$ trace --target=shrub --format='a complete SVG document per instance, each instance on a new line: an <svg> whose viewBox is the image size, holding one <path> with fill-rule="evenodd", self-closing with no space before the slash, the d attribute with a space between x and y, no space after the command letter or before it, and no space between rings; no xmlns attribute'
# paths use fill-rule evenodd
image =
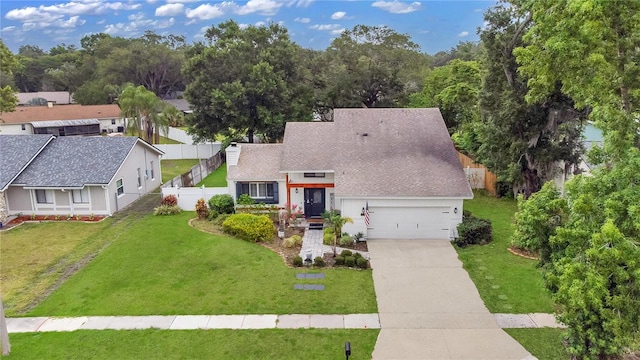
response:
<svg viewBox="0 0 640 360"><path fill-rule="evenodd" d="M223 222L232 214L220 214L216 217L211 219L213 220L212 221L215 225L222 226Z"/></svg>
<svg viewBox="0 0 640 360"><path fill-rule="evenodd" d="M204 199L202 198L197 201L195 208L196 211L198 216L198 219L205 219L208 217L209 213L209 209Z"/></svg>
<svg viewBox="0 0 640 360"><path fill-rule="evenodd" d="M335 261L335 265L342 266L340 265L344 265L345 261L345 257L341 255L339 256L338 256L334 259Z"/></svg>
<svg viewBox="0 0 640 360"><path fill-rule="evenodd" d="M216 211L221 214L234 214L234 201L232 196L228 194L221 194L215 195L209 199L208 204L211 209Z"/></svg>
<svg viewBox="0 0 640 360"><path fill-rule="evenodd" d="M345 256L344 260L345 264L345 266L352 267L356 266L355 265L355 258L352 256Z"/></svg>
<svg viewBox="0 0 640 360"><path fill-rule="evenodd" d="M357 252L355 252L354 254L353 252L353 257L357 259L360 258L362 258L363 257L361 253Z"/></svg>
<svg viewBox="0 0 640 360"><path fill-rule="evenodd" d="M166 205L164 204L154 208L154 215L172 215L180 213L182 209L176 205L170 206L172 205Z"/></svg>
<svg viewBox="0 0 640 360"><path fill-rule="evenodd" d="M161 202L161 205L176 206L178 202L177 197L174 195L168 195L164 197Z"/></svg>
<svg viewBox="0 0 640 360"><path fill-rule="evenodd" d="M247 194L241 194L238 198L237 200L237 204L240 205L254 205L255 203L255 201Z"/></svg>
<svg viewBox="0 0 640 360"><path fill-rule="evenodd" d="M216 219L219 215L219 213L217 211L213 210L210 209L209 212L207 219L210 221L212 221Z"/></svg>
<svg viewBox="0 0 640 360"><path fill-rule="evenodd" d="M492 239L492 228L491 223L489 220L472 217L469 217L464 219L458 226L458 238L455 239L455 243L460 247L464 247L471 244L484 244L489 243Z"/></svg>
<svg viewBox="0 0 640 360"><path fill-rule="evenodd" d="M293 265L297 267L302 267L303 263L303 260L301 256L297 255L293 260Z"/></svg>
<svg viewBox="0 0 640 360"><path fill-rule="evenodd" d="M326 265L326 264L323 258L319 256L314 259L314 266L321 267L325 267Z"/></svg>
<svg viewBox="0 0 640 360"><path fill-rule="evenodd" d="M272 241L274 236L275 229L273 224L267 216L261 215L260 216L251 214L235 214L228 217L222 224L222 228L224 232L243 240L252 242L265 241Z"/></svg>
<svg viewBox="0 0 640 360"><path fill-rule="evenodd" d="M363 258L364 257L360 257L356 258L356 266L359 268L365 269L368 267L368 263L367 259Z"/></svg>
<svg viewBox="0 0 640 360"><path fill-rule="evenodd" d="M332 245L333 243L334 237L333 233L325 233L323 236L323 243L326 245Z"/></svg>
<svg viewBox="0 0 640 360"><path fill-rule="evenodd" d="M341 252L341 256L346 257L348 256L352 256L353 255L352 251L348 250L344 250Z"/></svg>
<svg viewBox="0 0 640 360"><path fill-rule="evenodd" d="M525 249L539 254L541 259L542 264L550 262L552 249L550 244L549 239L556 234L556 228L563 225L566 221L568 212L568 206L566 200L560 197L560 193L556 189L553 182L551 181L544 184L540 191L530 196L527 201L521 196L517 196L518 210L515 215L515 230L512 236L511 242L513 246Z"/></svg>
<svg viewBox="0 0 640 360"><path fill-rule="evenodd" d="M291 248L300 245L302 245L302 237L299 235L294 235L290 237L285 239L284 240L282 245L287 248Z"/></svg>
<svg viewBox="0 0 640 360"><path fill-rule="evenodd" d="M325 235L326 234L329 234L333 235L334 233L334 229L330 227L325 227L323 231Z"/></svg>
<svg viewBox="0 0 640 360"><path fill-rule="evenodd" d="M339 244L343 246L353 244L353 237L349 235L342 235L339 240Z"/></svg>

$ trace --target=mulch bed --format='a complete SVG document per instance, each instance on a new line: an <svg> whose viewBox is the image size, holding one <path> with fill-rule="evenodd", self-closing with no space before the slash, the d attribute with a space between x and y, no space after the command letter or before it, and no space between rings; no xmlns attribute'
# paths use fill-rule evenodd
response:
<svg viewBox="0 0 640 360"><path fill-rule="evenodd" d="M103 220L106 216L73 216L69 217L68 215L30 215L32 216L25 215L16 217L9 222L3 225L3 229L9 229L13 227L17 226L25 222L39 222L52 221L87 222L98 222Z"/></svg>
<svg viewBox="0 0 640 360"><path fill-rule="evenodd" d="M524 249L511 246L509 248L508 246L508 251L517 256L519 256L527 259L536 260L540 260L539 256L535 253L528 251Z"/></svg>

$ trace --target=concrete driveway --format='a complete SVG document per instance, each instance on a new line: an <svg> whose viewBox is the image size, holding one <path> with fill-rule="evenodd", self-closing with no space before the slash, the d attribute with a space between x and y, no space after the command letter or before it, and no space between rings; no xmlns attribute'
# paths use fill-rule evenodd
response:
<svg viewBox="0 0 640 360"><path fill-rule="evenodd" d="M387 359L536 359L500 328L481 300L478 292L449 241L442 240L369 240L368 244L379 311L381 330L372 357L377 360Z"/></svg>

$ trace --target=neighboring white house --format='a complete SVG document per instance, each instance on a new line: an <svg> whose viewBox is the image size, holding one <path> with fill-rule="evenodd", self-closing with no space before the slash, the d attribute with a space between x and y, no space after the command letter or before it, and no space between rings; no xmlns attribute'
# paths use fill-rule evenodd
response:
<svg viewBox="0 0 640 360"><path fill-rule="evenodd" d="M159 187L161 182L160 156L162 152L148 143L136 137L56 137L52 135L0 135L0 196L4 201L4 215L14 215L20 213L27 215L110 215L122 209L143 195Z"/></svg>
<svg viewBox="0 0 640 360"><path fill-rule="evenodd" d="M362 232L370 239L388 238L411 239L452 239L456 226L462 221L463 199L472 199L473 195L439 109L335 109L333 122L287 122L283 144L232 144L226 151L229 191L235 198L248 193L255 201L281 205L294 204L302 207L307 218L319 217L325 210L334 209L340 210L342 215L354 219L354 224L346 224L343 230L352 234ZM368 226L365 221L366 212L369 218Z"/></svg>
<svg viewBox="0 0 640 360"><path fill-rule="evenodd" d="M61 105L70 104L74 103L73 97L69 92L65 91L54 91L50 92L39 92L17 93L15 94L18 100L18 105L33 105L32 102L37 101L41 101L50 102L57 105Z"/></svg>
<svg viewBox="0 0 640 360"><path fill-rule="evenodd" d="M120 116L121 111L117 104L99 105L58 105L51 103L47 106L19 106L12 112L4 112L0 114L0 133L5 134L16 134L20 135L33 134L50 134L58 136L84 136L99 135L103 133L121 133L125 131L126 121Z"/></svg>

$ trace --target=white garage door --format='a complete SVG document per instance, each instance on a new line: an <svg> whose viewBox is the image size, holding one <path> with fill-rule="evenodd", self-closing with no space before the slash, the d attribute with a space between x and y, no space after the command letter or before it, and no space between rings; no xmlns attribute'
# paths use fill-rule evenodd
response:
<svg viewBox="0 0 640 360"><path fill-rule="evenodd" d="M370 220L367 238L373 239L448 239L450 235L450 216L448 207L417 207L413 208L407 207L370 207Z"/></svg>

